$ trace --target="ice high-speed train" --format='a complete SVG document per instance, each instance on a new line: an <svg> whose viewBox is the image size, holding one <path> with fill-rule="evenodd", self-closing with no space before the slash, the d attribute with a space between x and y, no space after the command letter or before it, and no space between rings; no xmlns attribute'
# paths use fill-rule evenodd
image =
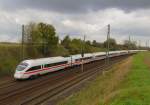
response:
<svg viewBox="0 0 150 105"><path fill-rule="evenodd" d="M63 56L53 57L46 58L34 59L26 60L22 61L17 67L14 76L15 79L22 79L33 78L40 75L50 72L56 71L67 68L73 66L80 65L82 63L87 63L98 60L105 59L106 57L106 52L97 52L95 53L88 53L84 54L84 55L83 59L81 55L82 54L72 55L69 57L61 57ZM133 53L137 52L137 50L133 50L127 51L128 50L124 50L120 51L111 51L109 54L110 57L124 55L124 54Z"/></svg>

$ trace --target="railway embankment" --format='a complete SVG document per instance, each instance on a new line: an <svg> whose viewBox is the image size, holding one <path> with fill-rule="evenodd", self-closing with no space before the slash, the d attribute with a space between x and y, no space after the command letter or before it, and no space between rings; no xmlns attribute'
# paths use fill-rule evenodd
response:
<svg viewBox="0 0 150 105"><path fill-rule="evenodd" d="M129 55L125 55L123 56L116 56L112 58L109 59L109 65L106 65L106 61L105 60L95 61L90 63L84 64L84 71L81 71L81 66L79 66L71 68L67 68L63 70L55 72L45 75L39 77L39 78L32 80L17 81L15 80L6 81L2 83L0 83L0 90L1 88L0 95L0 105L46 105L54 105L59 101L59 97L61 101L63 97L65 99L64 94L66 97L73 93L76 93L76 89L80 88L81 85L83 87L80 89L84 88L84 83L87 84L100 74L102 75L102 73L104 74L108 72L103 72L103 71L107 70L106 71L114 65L119 63L120 64L122 60L126 59L130 56Z"/></svg>
<svg viewBox="0 0 150 105"><path fill-rule="evenodd" d="M64 100L59 103L59 105L148 105L150 102L150 60L147 58L150 58L150 53L148 52L141 52L143 53L139 53L125 60L120 62L120 63L113 66L110 70L106 71L103 72L103 75L98 76L94 81L90 82L88 86L84 88L80 91L70 96Z"/></svg>

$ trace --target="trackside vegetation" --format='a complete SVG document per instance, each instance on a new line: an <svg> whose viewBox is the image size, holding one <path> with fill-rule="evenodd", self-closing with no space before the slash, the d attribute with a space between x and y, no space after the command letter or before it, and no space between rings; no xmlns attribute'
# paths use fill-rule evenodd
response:
<svg viewBox="0 0 150 105"><path fill-rule="evenodd" d="M13 74L14 70L16 66L19 62L21 59L21 54L20 50L21 52L21 47L17 44L0 44L0 77L3 76L7 76L11 74Z"/></svg>
<svg viewBox="0 0 150 105"><path fill-rule="evenodd" d="M78 92L70 96L64 100L57 104L60 105L149 105L150 101L150 60L146 59L149 57L150 57L150 53L148 52L143 52L135 55L122 62L118 65L113 66L113 68L103 73L103 75L98 76L94 81L90 82L88 86L82 89Z"/></svg>

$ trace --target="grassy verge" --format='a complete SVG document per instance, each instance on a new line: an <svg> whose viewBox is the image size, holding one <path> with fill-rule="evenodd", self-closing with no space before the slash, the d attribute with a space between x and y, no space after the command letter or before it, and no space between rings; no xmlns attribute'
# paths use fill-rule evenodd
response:
<svg viewBox="0 0 150 105"><path fill-rule="evenodd" d="M150 103L150 60L146 59L149 57L150 59L150 53L148 52L144 52L133 56L133 58L130 58L118 65L115 65L112 69L100 76L96 78L96 80L92 82L85 88L80 91L81 92L76 93L69 97L59 103L59 105L149 105Z"/></svg>
<svg viewBox="0 0 150 105"><path fill-rule="evenodd" d="M110 93L111 93L117 89L119 85L124 79L124 78L128 73L130 69L131 65L132 58L130 56L130 58L122 62L118 65L119 64L114 65L112 69L108 71L103 73L103 75L98 76L93 82L89 83L88 87L87 87L83 89L79 92L75 94L74 94L58 104L61 105L96 105L103 104L105 99L106 100L107 100Z"/></svg>
<svg viewBox="0 0 150 105"><path fill-rule="evenodd" d="M150 58L150 53L146 52L147 53L141 53L137 55L134 56L133 62L132 69L128 76L125 79L120 85L120 87L117 92L116 90L114 93L115 94L113 98L112 96L107 102L108 105L149 105L150 103L150 69L148 64L150 64L150 60L148 61L146 60L148 57ZM146 63L144 62L146 61Z"/></svg>

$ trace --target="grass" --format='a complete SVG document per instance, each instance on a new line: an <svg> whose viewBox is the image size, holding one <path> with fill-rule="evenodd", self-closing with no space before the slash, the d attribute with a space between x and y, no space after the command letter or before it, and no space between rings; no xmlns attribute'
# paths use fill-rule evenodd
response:
<svg viewBox="0 0 150 105"><path fill-rule="evenodd" d="M131 72L129 74L122 83L121 85L120 83L120 87L118 91L119 92L116 92L115 96L110 99L108 103L108 105L140 105L149 105L150 103L150 70L149 66L145 63L145 59L148 57L150 57L150 53L141 53L139 54L134 56L132 68Z"/></svg>
<svg viewBox="0 0 150 105"><path fill-rule="evenodd" d="M133 58L130 58L122 63L118 65L116 65L110 70L104 73L104 75L98 76L93 82L89 83L88 87L83 88L82 90L70 96L64 100L58 103L58 105L149 105L150 103L150 68L149 63L150 65L150 60L147 60L147 57L150 57L150 53L148 52L143 52L133 56Z"/></svg>

